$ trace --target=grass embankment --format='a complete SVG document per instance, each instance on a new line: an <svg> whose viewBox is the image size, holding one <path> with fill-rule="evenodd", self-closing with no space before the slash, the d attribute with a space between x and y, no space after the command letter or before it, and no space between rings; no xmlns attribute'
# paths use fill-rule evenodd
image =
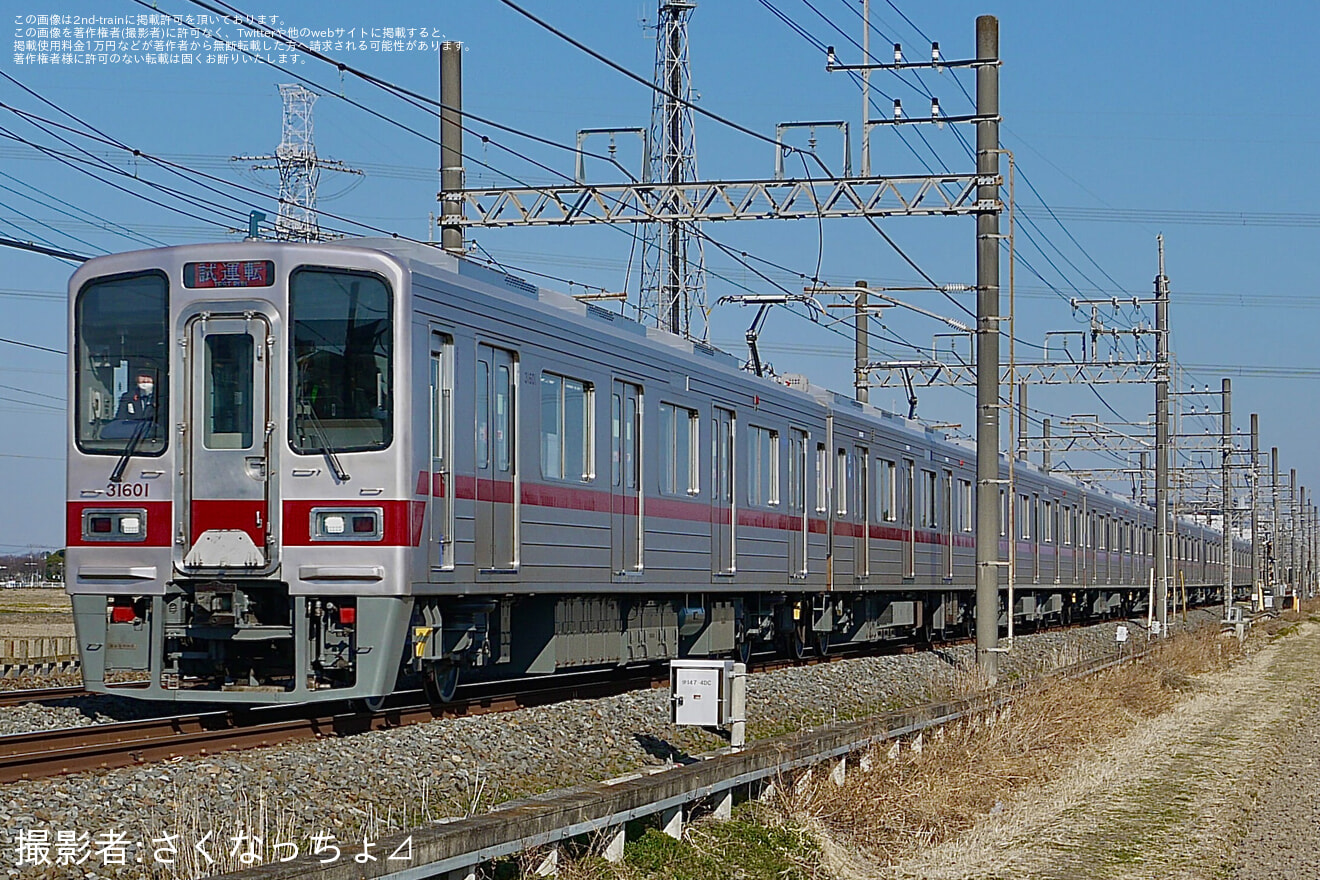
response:
<svg viewBox="0 0 1320 880"><path fill-rule="evenodd" d="M866 772L851 760L846 784L836 786L823 767L780 786L771 799L740 805L730 823L703 822L689 828L682 841L673 841L652 828L628 843L623 864L611 865L598 858L581 858L560 870L566 880L659 880L663 878L727 878L731 880L804 880L820 878L877 876L884 866L966 831L981 818L998 813L1017 791L1055 778L1066 767L1167 711L1195 689L1197 675L1225 669L1245 653L1296 630L1308 611L1259 624L1243 645L1214 626L1175 636L1138 661L1080 680L1054 680L1031 685L1005 709L945 726L918 739L880 747L865 758Z"/></svg>

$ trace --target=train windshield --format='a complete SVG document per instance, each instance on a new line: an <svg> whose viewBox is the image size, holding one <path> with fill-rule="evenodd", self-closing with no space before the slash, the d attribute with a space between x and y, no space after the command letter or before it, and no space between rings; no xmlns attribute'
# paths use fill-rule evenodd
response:
<svg viewBox="0 0 1320 880"><path fill-rule="evenodd" d="M290 443L295 451L310 454L375 450L387 447L392 441L392 334L391 290L384 280L371 274L319 268L297 269L290 278L290 321L292 333Z"/></svg>
<svg viewBox="0 0 1320 880"><path fill-rule="evenodd" d="M77 295L75 314L75 439L79 449L86 453L122 455L160 455L168 443L168 283L164 273L152 272L98 279L86 284Z"/></svg>

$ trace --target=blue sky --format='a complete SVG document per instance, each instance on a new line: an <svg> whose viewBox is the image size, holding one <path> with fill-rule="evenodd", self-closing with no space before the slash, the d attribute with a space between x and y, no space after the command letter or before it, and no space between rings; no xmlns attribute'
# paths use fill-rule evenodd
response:
<svg viewBox="0 0 1320 880"><path fill-rule="evenodd" d="M976 15L997 14L1001 26L1003 143L1019 160L1018 337L1039 344L1047 331L1083 329L1068 297L1149 295L1156 268L1155 236L1164 232L1173 299L1174 351L1198 388L1233 378L1235 423L1245 433L1249 411L1261 413L1262 447L1279 446L1284 469L1296 467L1303 485L1315 485L1317 346L1316 184L1305 174L1320 139L1314 114L1320 83L1304 62L1320 22L1320 6L1306 1L1269 4L1111 2L1104 4L873 0L873 53L888 56L896 39L917 59L938 39L946 59L971 56ZM81 122L65 117L6 78L0 87L0 234L87 254L134 249L146 242L175 243L230 239L249 206L274 213L275 178L229 158L273 152L281 131L278 84L306 75L323 91L314 113L317 152L366 171L364 177L322 176L323 211L425 241L436 192L435 118L317 61L304 58L276 69L248 62L146 65L18 63L13 40L35 39L36 15L137 17L152 10L127 0L11 6L11 36L0 70ZM580 128L648 125L650 92L495 2L389 4L388 12L356 4L273 1L238 9L310 31L412 31L464 42L465 108L519 130L570 146ZM692 70L700 106L769 136L780 122L848 119L856 165L861 104L857 85L843 73L826 73L818 43L835 45L842 62L860 61L860 4L851 0L706 0L691 16ZM63 543L64 360L57 354L0 342L0 493L0 550ZM815 273L833 284L912 285L918 276L864 221L709 223L705 231L790 290ZM502 264L616 290L626 283L632 238L616 229L479 230L471 236ZM65 347L67 265L55 259L0 249L2 338L60 350ZM654 3L525 1L528 9L649 80L654 62ZM850 384L851 341L785 312L775 312L763 332L762 352L777 367L841 389ZM944 285L974 281L973 222L966 218L897 218L882 226L924 271ZM471 186L559 181L506 148L571 176L573 155L473 123L490 141L466 136ZM953 127L877 131L871 157L876 173L910 174L972 167ZM772 176L773 148L709 119L697 118L698 162L702 178L746 179ZM1059 419L1075 412L1142 421L1153 407L1149 387L1072 388L1032 388L1030 405ZM909 115L922 115L932 92L948 114L971 112L953 72L872 78L879 108L900 97ZM428 96L437 94L436 53L331 50L349 64ZM709 296L776 289L730 257L708 246ZM101 130L106 138L185 166L186 182L130 155L7 109ZM920 393L921 417L972 426L971 398L960 391L928 389ZM713 315L711 340L742 356L750 310L724 306ZM81 173L35 150L29 142L72 153L55 133L125 173ZM945 328L916 314L886 314L889 335L922 346ZM820 130L819 156L837 171L842 150L837 134ZM935 292L903 294L928 310L966 317ZM158 9L184 16L205 14L186 0L163 0ZM873 402L904 409L902 393L877 389ZM639 169L637 147L620 140L619 162ZM587 169L593 182L617 182L618 175L596 162ZM201 205L183 203L143 182L190 192ZM414 132L379 120L339 99L357 100ZM176 213L111 187L109 182L180 208ZM198 172L223 179L207 182L248 206L200 188ZM1126 307L1111 323L1151 321ZM766 7L776 8L810 36L792 30ZM325 227L353 229L347 221L322 217ZM876 356L911 354L889 343ZM1188 419L1183 428L1200 431L1208 421Z"/></svg>

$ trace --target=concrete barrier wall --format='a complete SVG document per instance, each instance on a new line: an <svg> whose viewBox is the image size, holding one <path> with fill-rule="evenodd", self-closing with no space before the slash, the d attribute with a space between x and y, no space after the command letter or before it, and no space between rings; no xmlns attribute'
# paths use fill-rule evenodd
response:
<svg viewBox="0 0 1320 880"><path fill-rule="evenodd" d="M75 636L59 637L9 638L0 639L0 676L12 677L16 675L70 671L79 667L78 645Z"/></svg>

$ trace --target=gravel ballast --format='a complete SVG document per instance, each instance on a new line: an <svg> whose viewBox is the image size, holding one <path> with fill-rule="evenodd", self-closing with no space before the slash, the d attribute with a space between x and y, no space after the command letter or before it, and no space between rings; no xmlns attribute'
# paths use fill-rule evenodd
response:
<svg viewBox="0 0 1320 880"><path fill-rule="evenodd" d="M339 841L381 836L390 830L444 817L486 810L503 800L615 776L718 748L724 741L699 729L676 729L668 723L667 688L504 713L436 721L355 736L8 785L0 789L0 841L6 865L15 866L18 829L48 832L52 862L58 832L90 835L90 856L84 864L9 867L9 877L102 877L193 876L179 864L172 870L152 866L165 835L174 833L179 850L191 849L210 830L214 835L204 847L220 861L203 874L237 862L227 856L236 828L254 829L264 840L307 840L319 833L335 834ZM972 681L973 646L960 644L931 651L855 659L753 675L748 686L748 732L750 740L944 697ZM1086 659L1117 654L1114 622L1019 637L1012 653L1001 656L1001 678L1010 679ZM86 719L76 707L30 707L0 711L6 725L32 724L43 712L67 722L69 710ZM136 845L124 851L126 865L106 865L95 844L114 828ZM1200 620L1214 619L1208 612L1193 612Z"/></svg>

